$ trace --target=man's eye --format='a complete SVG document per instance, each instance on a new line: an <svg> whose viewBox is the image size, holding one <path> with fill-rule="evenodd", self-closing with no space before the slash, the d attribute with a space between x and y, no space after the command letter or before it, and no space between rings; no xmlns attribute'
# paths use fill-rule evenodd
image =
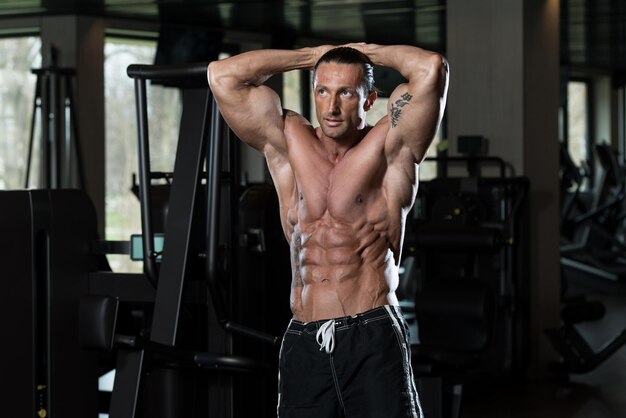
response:
<svg viewBox="0 0 626 418"><path fill-rule="evenodd" d="M342 95L348 97L352 96L352 92L349 90L344 90L342 93Z"/></svg>

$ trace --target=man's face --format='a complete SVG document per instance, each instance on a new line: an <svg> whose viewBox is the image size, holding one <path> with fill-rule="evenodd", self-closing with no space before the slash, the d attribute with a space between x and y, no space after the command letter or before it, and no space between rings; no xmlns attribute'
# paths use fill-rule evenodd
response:
<svg viewBox="0 0 626 418"><path fill-rule="evenodd" d="M374 92L365 98L365 93L360 85L362 80L362 69L359 65L351 64L323 63L318 66L314 83L314 96L316 108L316 115L322 131L327 137L337 140L350 137L365 126L365 112L370 109L376 95Z"/></svg>

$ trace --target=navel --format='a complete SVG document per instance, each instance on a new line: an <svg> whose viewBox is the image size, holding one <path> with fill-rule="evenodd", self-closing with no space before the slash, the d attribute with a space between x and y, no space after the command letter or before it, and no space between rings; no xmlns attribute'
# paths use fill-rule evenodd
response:
<svg viewBox="0 0 626 418"><path fill-rule="evenodd" d="M363 198L361 194L358 194L355 200L356 204L362 204L363 202Z"/></svg>

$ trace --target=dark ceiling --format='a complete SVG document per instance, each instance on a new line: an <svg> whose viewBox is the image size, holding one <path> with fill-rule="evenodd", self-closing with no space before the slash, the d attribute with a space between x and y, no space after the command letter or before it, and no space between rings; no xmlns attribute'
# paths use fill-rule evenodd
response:
<svg viewBox="0 0 626 418"><path fill-rule="evenodd" d="M0 4L0 29L3 17L51 14L79 14L153 21L175 25L198 25L205 28L230 29L271 34L274 46L289 47L297 37L340 42L349 41L364 41L380 43L406 43L413 44L445 53L446 0L222 0L3 0ZM626 0L561 0L561 63L567 67L585 67L626 71Z"/></svg>
<svg viewBox="0 0 626 418"><path fill-rule="evenodd" d="M622 0L561 0L561 62L563 66L622 71L626 70L626 1Z"/></svg>

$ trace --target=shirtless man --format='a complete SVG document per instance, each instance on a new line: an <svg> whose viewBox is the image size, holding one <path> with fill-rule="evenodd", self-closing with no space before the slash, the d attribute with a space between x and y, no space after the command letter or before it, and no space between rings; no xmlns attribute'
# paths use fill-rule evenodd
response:
<svg viewBox="0 0 626 418"><path fill-rule="evenodd" d="M264 155L277 191L283 230L291 249L292 278L291 303L293 317L283 339L279 365L278 417L370 417L422 417L411 369L407 326L401 314L395 294L406 216L414 202L418 180L417 169L434 137L445 107L448 81L448 63L440 55L410 46L387 46L357 43L341 47L323 46L293 50L261 50L244 53L209 65L208 79L223 116L238 137ZM314 68L313 91L319 128L315 128L301 115L282 108L278 94L262 84L272 75L290 70ZM364 117L378 96L373 86L372 64L394 68L407 79L409 83L399 85L390 96L387 115L374 126L367 126Z"/></svg>

